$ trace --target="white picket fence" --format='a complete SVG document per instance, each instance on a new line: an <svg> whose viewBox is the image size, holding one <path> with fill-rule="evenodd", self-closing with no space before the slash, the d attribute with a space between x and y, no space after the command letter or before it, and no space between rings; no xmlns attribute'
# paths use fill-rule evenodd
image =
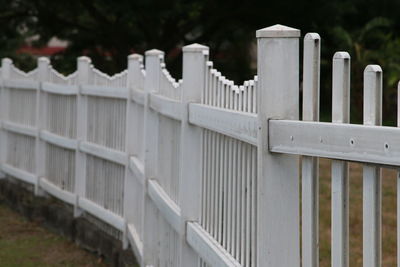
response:
<svg viewBox="0 0 400 267"><path fill-rule="evenodd" d="M54 70L47 59L41 57L34 72L25 73L15 68L9 59L3 59L1 69L1 169L4 173L33 185L37 195L46 193L74 206L75 216L88 216L110 233L122 237L125 247L131 246L141 266L250 266L318 266L318 156L334 159L332 166L332 266L349 266L349 208L348 161L365 162L363 189L363 266L381 266L381 194L379 165L400 166L400 129L381 126L382 69L375 65L367 66L364 73L364 125L349 125L350 57L347 52L337 52L333 58L333 91L332 123L319 123L320 36L313 32L304 37L303 88L303 120L299 121L299 30L279 25L257 30L258 50L258 75L239 87L218 72L208 58L208 47L196 44L183 47L183 80L176 81L169 74L163 61L164 53L157 50L146 51L144 68L141 55L128 56L128 69L111 77L94 68L87 57L79 57L76 72L66 77ZM299 155L302 155L302 192L300 200ZM300 241L300 220L302 237Z"/></svg>

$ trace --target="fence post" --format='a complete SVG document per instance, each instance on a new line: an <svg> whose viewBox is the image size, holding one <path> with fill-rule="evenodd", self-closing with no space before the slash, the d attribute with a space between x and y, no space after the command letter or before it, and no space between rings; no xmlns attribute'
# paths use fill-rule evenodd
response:
<svg viewBox="0 0 400 267"><path fill-rule="evenodd" d="M299 157L294 155L276 154L269 152L268 135L268 119L288 119L297 120L299 115L299 43L300 31L295 29L280 25L277 25L258 30L256 34L258 43L258 81L259 81L257 102L259 110L258 115L259 130L258 139L257 222L257 265L272 267L300 266L299 213Z"/></svg>
<svg viewBox="0 0 400 267"><path fill-rule="evenodd" d="M154 229L156 220L151 213L151 205L153 205L147 191L147 186L148 180L157 177L158 139L158 114L149 107L149 97L152 92L156 92L159 90L159 86L161 70L161 60L163 60L164 52L154 49L145 52L146 59L146 73L144 90L145 88L145 111L144 118L145 132L144 136L145 152L144 160L145 190L144 199L143 246L143 260L144 266L151 265L156 265L155 261L158 257L157 240L158 229Z"/></svg>
<svg viewBox="0 0 400 267"><path fill-rule="evenodd" d="M35 195L42 195L45 193L40 188L40 179L45 176L46 160L46 144L40 138L40 131L46 129L47 119L46 113L47 105L47 100L45 95L42 91L42 82L46 81L48 77L49 67L50 62L48 58L44 57L40 57L38 60L38 78L39 86L37 90L36 105L36 126L37 130L35 155L36 176L37 178L35 186Z"/></svg>
<svg viewBox="0 0 400 267"><path fill-rule="evenodd" d="M0 115L1 121L4 121L8 119L8 95L6 90L4 87L4 80L8 79L10 78L10 74L12 61L8 58L3 58L2 60L1 71L1 77L2 81L0 105L1 114ZM7 132L1 127L0 143L1 147L0 156L0 163L1 165L5 163L6 162L7 152ZM4 174L1 169L0 175L0 179L6 177L5 172Z"/></svg>
<svg viewBox="0 0 400 267"><path fill-rule="evenodd" d="M91 61L89 57L82 56L78 58L77 62L78 80L79 92L77 96L77 132L78 148L75 155L75 168L76 166L75 175L75 188L76 200L74 210L74 216L76 217L82 215L82 210L79 209L78 204L78 197L84 197L86 193L86 157L85 153L81 152L79 148L80 143L87 139L87 97L82 94L82 85L88 84L89 80L89 74Z"/></svg>
<svg viewBox="0 0 400 267"><path fill-rule="evenodd" d="M139 216L133 213L133 209L129 208L129 205L135 201L135 197L133 194L132 188L134 187L133 179L135 179L129 170L129 158L133 155L135 147L135 140L133 135L135 126L132 121L134 113L131 97L132 85L139 78L135 76L138 70L142 61L142 56L137 54L133 54L128 56L128 64L127 83L128 93L126 115L126 130L125 143L127 156L127 160L125 168L124 199L124 217L126 225L124 236L124 247L125 249L129 246L127 237L128 225L133 220L134 216ZM140 254L137 250L135 254Z"/></svg>
<svg viewBox="0 0 400 267"><path fill-rule="evenodd" d="M180 146L181 152L180 158L181 162L180 167L180 195L179 200L180 204L182 225L181 240L180 266L194 267L199 265L199 259L197 253L190 247L186 241L186 222L191 221L199 222L201 199L201 173L202 175L201 164L201 144L202 128L189 124L188 117L188 111L189 103L200 103L202 91L205 85L205 79L206 61L209 49L208 47L197 44L193 44L183 47L183 72L182 95L181 99L183 107L182 111L183 113L181 125L181 142Z"/></svg>

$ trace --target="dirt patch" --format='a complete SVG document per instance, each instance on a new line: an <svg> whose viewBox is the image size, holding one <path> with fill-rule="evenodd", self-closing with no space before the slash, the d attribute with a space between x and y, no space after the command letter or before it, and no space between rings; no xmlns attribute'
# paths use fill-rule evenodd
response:
<svg viewBox="0 0 400 267"><path fill-rule="evenodd" d="M32 188L25 184L14 179L1 179L0 184L0 266L103 266L138 266L131 249L123 250L121 242L103 231L83 217L73 218L73 207L51 197L35 197L32 192Z"/></svg>
<svg viewBox="0 0 400 267"><path fill-rule="evenodd" d="M0 258L1 266L107 266L102 259L80 248L72 242L63 237L56 235L41 227L35 222L31 222L4 205L0 204Z"/></svg>

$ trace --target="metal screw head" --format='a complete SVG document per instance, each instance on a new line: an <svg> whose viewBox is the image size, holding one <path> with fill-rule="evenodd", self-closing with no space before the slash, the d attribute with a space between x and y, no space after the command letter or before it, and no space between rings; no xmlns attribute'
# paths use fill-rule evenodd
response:
<svg viewBox="0 0 400 267"><path fill-rule="evenodd" d="M353 138L351 138L350 141L350 145L353 146L355 145L355 142Z"/></svg>
<svg viewBox="0 0 400 267"><path fill-rule="evenodd" d="M384 144L384 149L387 150L389 150L389 144L387 143Z"/></svg>

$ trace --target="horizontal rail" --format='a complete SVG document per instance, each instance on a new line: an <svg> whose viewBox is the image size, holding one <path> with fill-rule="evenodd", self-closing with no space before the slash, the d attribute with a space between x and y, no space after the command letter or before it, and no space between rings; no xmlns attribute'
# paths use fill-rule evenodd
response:
<svg viewBox="0 0 400 267"><path fill-rule="evenodd" d="M27 171L16 168L6 163L2 164L2 171L9 175L19 179L25 182L32 184L36 184L37 180L37 176L28 172Z"/></svg>
<svg viewBox="0 0 400 267"><path fill-rule="evenodd" d="M123 165L125 165L127 160L127 154L124 152L108 148L107 148L103 146L88 142L81 142L79 145L79 149L83 152L87 153L100 158L117 163Z"/></svg>
<svg viewBox="0 0 400 267"><path fill-rule="evenodd" d="M375 126L348 124L315 122L280 120L269 120L269 150L273 152L304 155L368 163L397 166L400 166L400 128L395 127Z"/></svg>
<svg viewBox="0 0 400 267"><path fill-rule="evenodd" d="M152 109L165 116L176 120L181 121L183 109L182 108L182 103L178 101L162 96L153 94L152 94L150 94L150 99L149 104Z"/></svg>
<svg viewBox="0 0 400 267"><path fill-rule="evenodd" d="M74 205L76 201L76 195L73 193L63 190L49 181L45 178L41 177L39 180L39 184L42 189L51 195L63 201L72 205Z"/></svg>
<svg viewBox="0 0 400 267"><path fill-rule="evenodd" d="M180 207L172 200L158 183L156 180L149 179L148 184L148 193L150 197L159 210L163 215L163 216L175 230L175 231L179 233L182 231L181 222L181 218Z"/></svg>
<svg viewBox="0 0 400 267"><path fill-rule="evenodd" d="M187 232L186 237L187 241L190 245L200 256L203 260L207 262L210 266L229 267L235 266L240 267L240 263L233 258L220 244L197 223L193 222L188 222L186 230Z"/></svg>
<svg viewBox="0 0 400 267"><path fill-rule="evenodd" d="M112 226L121 231L125 231L125 220L120 216L91 201L85 198L79 197L78 200L78 206L82 209L94 216L102 220Z"/></svg>
<svg viewBox="0 0 400 267"><path fill-rule="evenodd" d="M19 89L32 90L37 90L39 87L39 82L35 81L25 80L3 80L3 86L7 88Z"/></svg>
<svg viewBox="0 0 400 267"><path fill-rule="evenodd" d="M35 137L37 136L38 130L35 128L30 126L26 126L21 124L7 121L3 121L2 124L2 125L5 130L19 134Z"/></svg>
<svg viewBox="0 0 400 267"><path fill-rule="evenodd" d="M145 92L143 91L138 90L134 89L132 89L131 94L131 100L132 100L139 104L144 105L145 103Z"/></svg>
<svg viewBox="0 0 400 267"><path fill-rule="evenodd" d="M145 181L144 174L144 167L143 163L136 157L133 156L129 157L129 168L132 172L137 180L139 181L141 185L144 185L144 179Z"/></svg>
<svg viewBox="0 0 400 267"><path fill-rule="evenodd" d="M130 242L131 245L138 262L141 262L143 258L143 244L137 231L133 224L127 224L127 237Z"/></svg>
<svg viewBox="0 0 400 267"><path fill-rule="evenodd" d="M79 91L79 87L74 85L63 85L47 82L43 82L42 85L41 89L46 92L48 93L64 95L77 95Z"/></svg>
<svg viewBox="0 0 400 267"><path fill-rule="evenodd" d="M112 98L127 99L128 97L128 88L124 87L111 87L92 85L85 85L81 87L81 93L85 95L95 96Z"/></svg>
<svg viewBox="0 0 400 267"><path fill-rule="evenodd" d="M68 149L74 150L78 148L78 142L76 139L72 139L55 134L48 131L43 130L41 131L40 132L40 137L42 140L57 146L62 147Z"/></svg>
<svg viewBox="0 0 400 267"><path fill-rule="evenodd" d="M242 112L230 110L199 104L189 104L189 122L198 126L211 130L254 145L257 145L258 123L256 114Z"/></svg>

